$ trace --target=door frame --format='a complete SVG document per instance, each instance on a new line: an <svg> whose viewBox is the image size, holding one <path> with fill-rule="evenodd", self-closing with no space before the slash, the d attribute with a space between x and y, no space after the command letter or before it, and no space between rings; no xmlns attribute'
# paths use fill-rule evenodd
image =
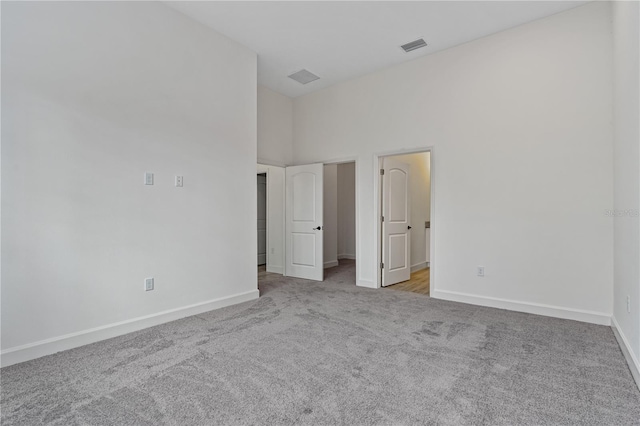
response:
<svg viewBox="0 0 640 426"><path fill-rule="evenodd" d="M270 233L269 228L269 215L270 207L272 202L271 198L269 181L270 179L270 174L269 167L276 167L284 169L284 167L279 165L257 162L256 175L265 173L266 177L266 197L267 219L267 227L266 234L267 250L266 257L267 261L266 265L268 269L271 264L270 260L271 252L269 248L273 245L270 244L272 236ZM283 192L282 215L282 230L283 230L281 251L283 264L281 274L285 276L286 257L285 236L285 205L284 197L285 191L284 184L283 182L282 194ZM256 188L256 206L255 210L257 215L257 185ZM258 243L256 238L256 257L257 259ZM280 272L272 272L276 273L280 274Z"/></svg>
<svg viewBox="0 0 640 426"><path fill-rule="evenodd" d="M269 247L270 235L268 223L269 223L268 217L269 209L270 198L269 189L269 173L268 166L263 164L258 163L257 168L256 175L265 174L266 210L266 233L266 244L267 248L266 253L266 261L265 268L269 264L270 252ZM258 252L258 244L256 239L256 252ZM256 214L257 212L257 194L256 196ZM257 193L257 186L256 188L256 195Z"/></svg>
<svg viewBox="0 0 640 426"><path fill-rule="evenodd" d="M266 245L265 254L265 269L269 264L270 250L268 249L270 236L269 233L269 221L268 217L269 209L269 199L268 170L263 171L258 171L256 176L265 175L265 247ZM260 169L260 165L258 165L258 169ZM259 246L258 248L258 255L259 253Z"/></svg>
<svg viewBox="0 0 640 426"><path fill-rule="evenodd" d="M360 254L361 252L360 245L360 222L359 218L360 208L359 173L360 164L358 156L349 156L345 157L336 158L320 162L324 165L351 163L355 163L355 214L356 240L355 244L356 270L356 286L359 281L362 275L361 270ZM269 167L277 167L285 169L287 166L266 161L257 161L257 170L256 174L266 173L267 177L267 209L269 209L270 202L269 191ZM283 231L282 240L283 266L282 275L286 277L286 264L287 260L286 255L286 215L283 213L282 222L282 227ZM267 249L267 265L269 261L270 250ZM286 212L285 204L283 199L282 211ZM267 225L267 243L269 243L269 231ZM256 254L257 252L257 239L256 241ZM291 164L294 165L303 165L301 164ZM256 205L256 213L257 211L257 203Z"/></svg>
<svg viewBox="0 0 640 426"><path fill-rule="evenodd" d="M358 180L359 170L359 162L357 156L351 156L345 157L323 161L323 165L336 165L350 163L354 163L355 165L354 177L355 183L355 244L356 280L355 285L358 286L359 278L362 275L360 271L360 266L363 262L360 262L359 254L361 253L360 246L359 212L360 196Z"/></svg>
<svg viewBox="0 0 640 426"><path fill-rule="evenodd" d="M430 152L430 243L429 264L430 294L436 290L436 284L434 279L435 257L435 238L434 223L436 223L435 206L436 197L435 199L434 146L418 148L378 152L373 154L374 182L374 211L376 251L375 256L376 261L375 266L376 288L382 288L382 271L380 267L382 260L382 224L381 220L382 214L382 177L380 174L383 158L394 156Z"/></svg>

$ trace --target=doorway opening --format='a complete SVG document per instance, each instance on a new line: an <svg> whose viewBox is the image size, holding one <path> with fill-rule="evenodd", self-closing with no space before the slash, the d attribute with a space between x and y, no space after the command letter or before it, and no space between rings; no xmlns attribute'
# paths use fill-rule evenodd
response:
<svg viewBox="0 0 640 426"><path fill-rule="evenodd" d="M257 259L257 263L258 267L262 267L266 272L267 256L267 184L266 186L267 177L266 173L257 174L257 244L258 248Z"/></svg>
<svg viewBox="0 0 640 426"><path fill-rule="evenodd" d="M407 291L429 295L431 288L432 231L431 222L431 151L379 156L380 170L378 214L380 222L379 254L380 260L380 285L389 289Z"/></svg>
<svg viewBox="0 0 640 426"><path fill-rule="evenodd" d="M326 163L316 163L285 167L285 185L286 189L285 204L285 276L317 281L325 281L325 266L330 278L338 271L330 269L337 266L342 272L351 262L351 271L334 279L341 281L349 280L356 283L356 253L357 229L356 184L357 164L353 158ZM338 221L339 206L343 217L352 217L347 214L352 213L353 218ZM340 188L340 199L349 200L348 204L337 200ZM338 252L339 235L342 252ZM340 231L338 224L347 230Z"/></svg>
<svg viewBox="0 0 640 426"><path fill-rule="evenodd" d="M356 283L356 163L352 161L341 163L325 164L323 168L323 259L325 273L325 279L329 279Z"/></svg>
<svg viewBox="0 0 640 426"><path fill-rule="evenodd" d="M258 289L262 292L263 288L262 284L277 280L283 275L284 271L285 250L284 243L285 215L285 167L257 164L256 176L257 192L257 225L256 244L258 283Z"/></svg>

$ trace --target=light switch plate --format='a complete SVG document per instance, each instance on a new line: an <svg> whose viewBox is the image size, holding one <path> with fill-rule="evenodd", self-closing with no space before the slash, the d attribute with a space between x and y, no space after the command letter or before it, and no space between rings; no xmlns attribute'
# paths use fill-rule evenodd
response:
<svg viewBox="0 0 640 426"><path fill-rule="evenodd" d="M150 172L145 172L144 179L144 184L147 185L153 185L154 183L154 174Z"/></svg>
<svg viewBox="0 0 640 426"><path fill-rule="evenodd" d="M154 290L154 278L152 277L145 279L145 287L144 285L145 291L150 291Z"/></svg>

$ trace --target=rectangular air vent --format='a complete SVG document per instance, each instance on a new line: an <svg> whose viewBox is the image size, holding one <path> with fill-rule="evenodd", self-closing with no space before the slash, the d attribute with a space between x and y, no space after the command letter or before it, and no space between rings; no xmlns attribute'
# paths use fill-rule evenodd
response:
<svg viewBox="0 0 640 426"><path fill-rule="evenodd" d="M318 80L320 77L304 69L301 70L288 76L290 78L304 85L316 80Z"/></svg>
<svg viewBox="0 0 640 426"><path fill-rule="evenodd" d="M406 52L408 52L427 46L426 42L422 39L419 39L405 44L400 47Z"/></svg>

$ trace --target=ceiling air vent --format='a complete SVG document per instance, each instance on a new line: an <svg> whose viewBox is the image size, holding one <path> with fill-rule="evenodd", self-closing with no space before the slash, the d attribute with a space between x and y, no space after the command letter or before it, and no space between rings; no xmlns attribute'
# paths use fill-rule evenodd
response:
<svg viewBox="0 0 640 426"><path fill-rule="evenodd" d="M320 77L304 69L301 70L288 76L290 78L304 85L316 80L318 80Z"/></svg>
<svg viewBox="0 0 640 426"><path fill-rule="evenodd" d="M427 44L423 39L419 39L405 44L400 47L406 52L408 52L427 46Z"/></svg>

